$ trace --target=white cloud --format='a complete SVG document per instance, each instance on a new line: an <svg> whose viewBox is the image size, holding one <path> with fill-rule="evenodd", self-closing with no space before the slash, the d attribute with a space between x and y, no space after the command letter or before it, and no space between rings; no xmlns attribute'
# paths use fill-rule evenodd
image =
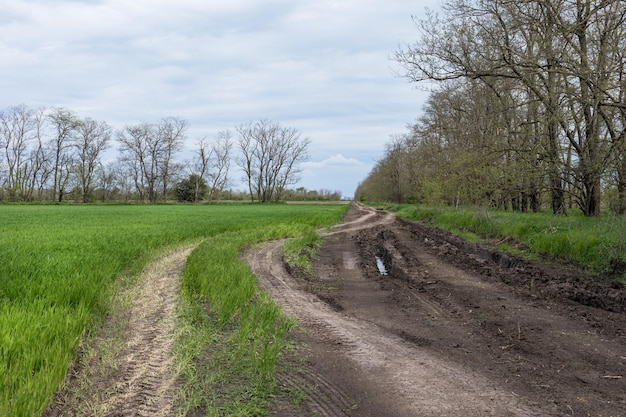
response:
<svg viewBox="0 0 626 417"><path fill-rule="evenodd" d="M300 165L304 169L315 169L331 167L359 166L365 165L364 163L355 158L347 158L340 154L335 154L321 161L317 162L305 162Z"/></svg>

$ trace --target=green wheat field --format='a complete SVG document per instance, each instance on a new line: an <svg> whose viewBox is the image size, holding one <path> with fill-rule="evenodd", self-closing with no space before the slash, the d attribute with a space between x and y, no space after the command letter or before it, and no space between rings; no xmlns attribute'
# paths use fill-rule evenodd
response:
<svg viewBox="0 0 626 417"><path fill-rule="evenodd" d="M294 205L221 204L217 205L0 205L0 416L37 416L42 414L63 382L69 367L75 360L80 342L96 332L110 308L116 285L122 278L128 279L138 275L146 264L158 255L187 243L200 242L188 259L181 280L182 303L177 354L185 381L182 387L185 391L182 409L202 409L211 416L210 407L222 407L214 414L231 415L258 415L272 395L272 384L277 355L287 342L286 336L291 324L258 288L254 277L239 255L245 247L266 240L307 235L316 229L338 222L348 205ZM225 385L219 379L240 381L249 400L241 401L241 393L214 388ZM219 394L219 398L208 398L208 392Z"/></svg>

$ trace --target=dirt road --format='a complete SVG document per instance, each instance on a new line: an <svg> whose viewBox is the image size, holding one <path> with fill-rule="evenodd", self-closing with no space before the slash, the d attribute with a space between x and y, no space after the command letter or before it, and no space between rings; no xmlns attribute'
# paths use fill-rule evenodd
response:
<svg viewBox="0 0 626 417"><path fill-rule="evenodd" d="M297 372L286 372L281 381L291 400L279 403L272 412L277 416L581 416L609 417L626 416L626 292L621 284L594 281L577 271L505 257L423 225L406 222L382 211L356 205L347 213L342 223L325 235L325 244L314 260L314 275L285 270L277 241L248 253L246 258L266 290L301 325L297 336L307 345L308 360L291 364Z"/></svg>

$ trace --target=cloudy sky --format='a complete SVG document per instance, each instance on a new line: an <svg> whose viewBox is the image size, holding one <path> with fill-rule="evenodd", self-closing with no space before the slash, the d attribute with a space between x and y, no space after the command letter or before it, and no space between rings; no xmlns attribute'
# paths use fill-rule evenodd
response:
<svg viewBox="0 0 626 417"><path fill-rule="evenodd" d="M214 138L217 132L248 122L266 119L297 129L311 140L310 161L305 164L299 186L314 189L339 190L346 196L352 196L356 187L380 157L390 135L402 132L420 113L426 94L393 73L397 66L389 57L401 46L416 39L418 33L410 16L423 17L426 7L437 10L438 0L23 0L0 0L0 109L24 103L29 106L65 107L75 111L81 116L106 121L116 129L139 122L154 122L169 116L184 118L190 124L186 146L188 153L201 137ZM240 172L233 171L235 189L239 184Z"/></svg>

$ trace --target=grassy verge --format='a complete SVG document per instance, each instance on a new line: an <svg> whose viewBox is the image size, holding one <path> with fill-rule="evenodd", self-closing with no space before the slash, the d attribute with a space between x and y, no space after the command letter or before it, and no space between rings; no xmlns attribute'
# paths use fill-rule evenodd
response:
<svg viewBox="0 0 626 417"><path fill-rule="evenodd" d="M289 333L293 323L282 314L278 306L256 287L256 279L250 270L240 260L241 250L254 242L297 236L302 236L289 242L289 253L295 253L319 239L313 229L337 222L348 206L332 211L328 217L315 219L308 215L297 222L290 222L248 230L244 233L224 233L197 248L188 259L183 278L183 300L178 354L185 383L180 392L181 407L184 415L221 416L265 416L272 399L278 394L275 378L277 363L290 342Z"/></svg>
<svg viewBox="0 0 626 417"><path fill-rule="evenodd" d="M290 268L299 269L307 273L312 273L312 268L310 262L311 257L319 250L322 242L320 236L314 229L310 229L299 238L288 240L283 246L283 251L286 264Z"/></svg>
<svg viewBox="0 0 626 417"><path fill-rule="evenodd" d="M590 218L577 214L566 216L557 216L547 213L527 213L496 211L426 207L410 205L393 205L388 207L400 216L410 220L428 220L435 226L452 232L472 241L483 241L494 244L501 250L529 257L546 256L550 258L584 267L596 273L624 275L622 268L626 265L626 218L609 216Z"/></svg>
<svg viewBox="0 0 626 417"><path fill-rule="evenodd" d="M189 386L195 385L205 363L225 363L229 357L233 367L222 367L224 375L216 378L221 386L244 391L232 398L238 403L255 404L247 399L263 395L260 390L271 377L274 358L281 347L281 336L291 324L281 317L275 305L256 289L254 277L238 258L241 248L255 241L296 235L315 227L337 221L347 207L318 205L304 206L277 205L265 206L240 204L219 206L164 205L146 206L60 206L14 205L0 206L0 264L2 268L0 283L0 416L40 416L62 381L83 336L96 328L106 313L112 290L120 276L135 276L158 251L187 242L205 240L190 257L183 284L185 325L180 337L187 352L195 350L200 353L187 361L198 369L198 374L188 373ZM237 368L252 369L257 378L242 386L229 372ZM190 329L205 337L183 339ZM213 385L204 385L200 390L206 394ZM205 415L224 415L219 411L209 411Z"/></svg>

